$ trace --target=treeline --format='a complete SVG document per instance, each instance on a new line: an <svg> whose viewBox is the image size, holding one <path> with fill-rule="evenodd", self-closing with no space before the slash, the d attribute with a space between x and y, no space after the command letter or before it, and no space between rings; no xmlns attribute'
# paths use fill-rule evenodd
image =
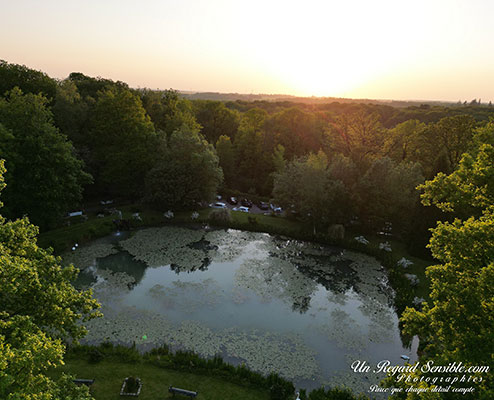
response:
<svg viewBox="0 0 494 400"><path fill-rule="evenodd" d="M402 235L415 250L423 249L428 239L428 230L439 217L438 213L422 207L415 187L440 172L448 174L454 171L463 153L473 145L478 132L494 110L477 104L448 107L428 105L396 108L380 104L330 103L326 104L306 104L289 102L188 100L172 90L158 91L130 89L126 83L74 73L64 80L58 81L41 72L23 66L0 62L0 157L6 159L5 215L12 218L27 215L44 229L56 226L64 212L76 208L81 199L123 198L134 201L145 201L160 209L192 208L201 200L208 200L221 188L272 198L294 217L312 220L315 229L326 229L333 224L360 224L360 229L380 230L385 222L392 222L396 235Z"/></svg>

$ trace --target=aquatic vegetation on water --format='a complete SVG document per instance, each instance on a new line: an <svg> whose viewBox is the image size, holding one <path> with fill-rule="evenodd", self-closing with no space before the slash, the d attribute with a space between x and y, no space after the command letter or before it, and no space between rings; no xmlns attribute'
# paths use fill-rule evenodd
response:
<svg viewBox="0 0 494 400"><path fill-rule="evenodd" d="M177 264L182 270L193 270L201 267L205 255L203 251L193 248L190 245L199 241L203 238L204 232L199 230L195 230L171 226L166 227L144 229L136 232L133 236L126 240L120 242L121 247L127 251L137 260L145 262L149 267L155 267L172 264Z"/></svg>
<svg viewBox="0 0 494 400"><path fill-rule="evenodd" d="M209 278L200 282L191 282L173 281L171 287L165 287L162 285L158 284L149 289L150 295L160 303L166 309L177 309L184 313L192 313L203 307L213 308L223 300L223 292L220 285L213 279Z"/></svg>
<svg viewBox="0 0 494 400"><path fill-rule="evenodd" d="M189 349L209 358L219 353L231 362L242 363L262 373L276 372L288 379L303 382L323 383L326 377L334 378L338 369L338 384L346 383L355 388L362 384L362 376L339 374L356 359L368 357L375 345L395 343L397 336L397 319L391 306L393 295L383 267L372 257L350 251L259 233L224 230L206 231L167 226L138 231L130 238L119 243L135 260L157 269L148 269L138 281L127 273L105 270L103 261L95 269L97 281L93 285L94 295L101 302L104 318L87 322L89 333L86 341L96 343L108 340L123 343L156 346L166 343L177 349ZM333 366L331 361L321 359L321 353L338 355L340 364ZM281 313L270 322L266 309ZM285 324L282 329L276 325L275 320ZM202 271L184 276L182 272L198 271ZM292 321L301 325L290 328ZM332 365L329 372L324 362ZM259 312L256 307L268 307ZM340 365L343 358L348 363Z"/></svg>
<svg viewBox="0 0 494 400"><path fill-rule="evenodd" d="M82 246L78 247L75 251L67 252L62 255L63 265L74 264L78 268L82 270L95 264L97 258L103 258L109 255L117 253L118 251L112 243L108 243L94 242L96 243L89 244Z"/></svg>

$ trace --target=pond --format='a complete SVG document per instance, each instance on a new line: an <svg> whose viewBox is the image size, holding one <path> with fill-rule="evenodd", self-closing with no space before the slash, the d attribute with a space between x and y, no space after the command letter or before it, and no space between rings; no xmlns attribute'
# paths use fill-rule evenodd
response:
<svg viewBox="0 0 494 400"><path fill-rule="evenodd" d="M167 343L174 349L189 349L209 358L217 354L233 364L245 363L249 368L265 373L276 372L295 383L298 387L311 389L323 385L345 385L366 393L370 385L384 376L371 373L355 373L349 368L354 360L365 360L372 365L385 358L395 365L404 364L399 355L408 355L413 363L416 359L416 343L405 349L400 338L397 316L392 306L393 294L384 269L374 258L347 250L258 233L230 230L209 230L167 226L110 236L81 247L64 257L64 262L71 262L83 270L76 283L79 287L92 287L96 298L101 302L104 317L88 322L89 335L84 340L89 343L109 342L135 344L144 349Z"/></svg>

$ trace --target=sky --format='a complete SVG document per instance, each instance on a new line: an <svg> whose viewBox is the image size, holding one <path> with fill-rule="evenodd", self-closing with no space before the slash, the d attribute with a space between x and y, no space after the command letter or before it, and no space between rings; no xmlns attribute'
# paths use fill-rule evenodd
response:
<svg viewBox="0 0 494 400"><path fill-rule="evenodd" d="M248 0L76 0L0 0L0 59L41 70L53 77L63 79L73 72L125 81L132 87L232 93L253 93L405 100L494 100L494 0L337 0Z"/></svg>

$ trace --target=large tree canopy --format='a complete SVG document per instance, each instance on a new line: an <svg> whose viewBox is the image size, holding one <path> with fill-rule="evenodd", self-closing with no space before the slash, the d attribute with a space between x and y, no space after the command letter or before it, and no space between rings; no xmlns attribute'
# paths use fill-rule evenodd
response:
<svg viewBox="0 0 494 400"><path fill-rule="evenodd" d="M197 121L202 127L201 132L210 143L216 143L216 142L222 134L233 139L237 132L239 125L239 117L238 113L227 108L223 102L215 101L203 101L199 100L194 102L195 113Z"/></svg>
<svg viewBox="0 0 494 400"><path fill-rule="evenodd" d="M193 129L199 128L194 116L191 102L181 97L177 91L171 90L159 91L143 90L141 94L143 105L146 111L150 117L157 131L161 131L169 135L184 126Z"/></svg>
<svg viewBox="0 0 494 400"><path fill-rule="evenodd" d="M40 94L40 93L47 97L50 101L54 99L56 92L56 88L57 84L55 80L51 78L45 73L31 69L23 65L13 64L0 60L0 96L3 96L7 92L18 86L24 93Z"/></svg>
<svg viewBox="0 0 494 400"><path fill-rule="evenodd" d="M411 222L412 215L409 211L414 209L419 200L419 196L416 190L416 186L424 181L419 164L401 162L399 165L388 158L381 158L373 161L366 173L361 176L354 190L354 197L358 206L360 215L364 223L373 228L380 228L386 222L390 222L396 227L406 230Z"/></svg>
<svg viewBox="0 0 494 400"><path fill-rule="evenodd" d="M152 166L154 162L154 148L157 139L152 122L146 113L139 96L126 89L111 87L100 93L97 101L90 113L88 143L91 153L91 165L100 192L131 197L137 197L142 195L143 185L145 174Z"/></svg>
<svg viewBox="0 0 494 400"><path fill-rule="evenodd" d="M56 384L44 374L48 368L62 364L65 347L63 341L70 338L76 340L82 337L86 332L85 328L77 322L82 319L86 320L98 315L96 311L98 304L91 296L91 291L79 292L70 283L78 275L74 267L61 268L60 259L37 246L36 239L39 230L25 218L11 222L0 216L0 399L28 399L39 400L64 399L63 392L71 391L74 400L90 398L87 393L87 389L75 389L70 380L64 379ZM4 162L0 160L0 190L3 186Z"/></svg>
<svg viewBox="0 0 494 400"><path fill-rule="evenodd" d="M82 197L83 185L91 182L91 177L83 171L83 163L76 158L73 146L67 139L54 125L52 115L47 106L47 99L41 95L24 94L17 88L8 93L8 98L0 98L0 127L0 145L1 155L6 161L8 186L4 194L6 205L5 214L10 217L28 216L34 222L44 228L52 225L57 222L63 213L76 206Z"/></svg>
<svg viewBox="0 0 494 400"><path fill-rule="evenodd" d="M456 171L449 175L439 174L434 180L426 182L421 188L424 192L422 196L424 205L435 205L445 211L464 210L466 206L476 211L476 215L464 220L456 219L452 222L439 222L434 230L429 246L433 255L441 264L427 268L427 273L431 281L431 300L424 305L422 310L408 309L403 314L404 330L410 334L419 334L425 346L426 355L442 364L455 361L473 365L487 365L494 368L494 331L494 192L493 188L494 176L494 146L485 143L473 156L465 154ZM480 393L476 393L477 398L492 398L494 394L494 383L491 374L482 383Z"/></svg>
<svg viewBox="0 0 494 400"><path fill-rule="evenodd" d="M296 159L289 163L281 171L274 173L274 185L273 194L275 201L286 209L296 211L304 219L309 218L314 224L314 230L319 226L326 226L331 223L342 222L349 216L347 212L351 210L348 206L349 193L342 180L344 175L351 174L354 167L351 162L346 164L339 157L329 164L326 154L321 151L316 154L311 154L305 158ZM347 172L342 170L348 168Z"/></svg>
<svg viewBox="0 0 494 400"><path fill-rule="evenodd" d="M196 205L195 202L212 199L223 178L222 170L219 165L219 161L213 146L206 141L197 131L182 128L176 131L168 138L163 138L157 151L157 161L154 168L148 172L146 180L146 200L161 209L174 208L185 208Z"/></svg>

